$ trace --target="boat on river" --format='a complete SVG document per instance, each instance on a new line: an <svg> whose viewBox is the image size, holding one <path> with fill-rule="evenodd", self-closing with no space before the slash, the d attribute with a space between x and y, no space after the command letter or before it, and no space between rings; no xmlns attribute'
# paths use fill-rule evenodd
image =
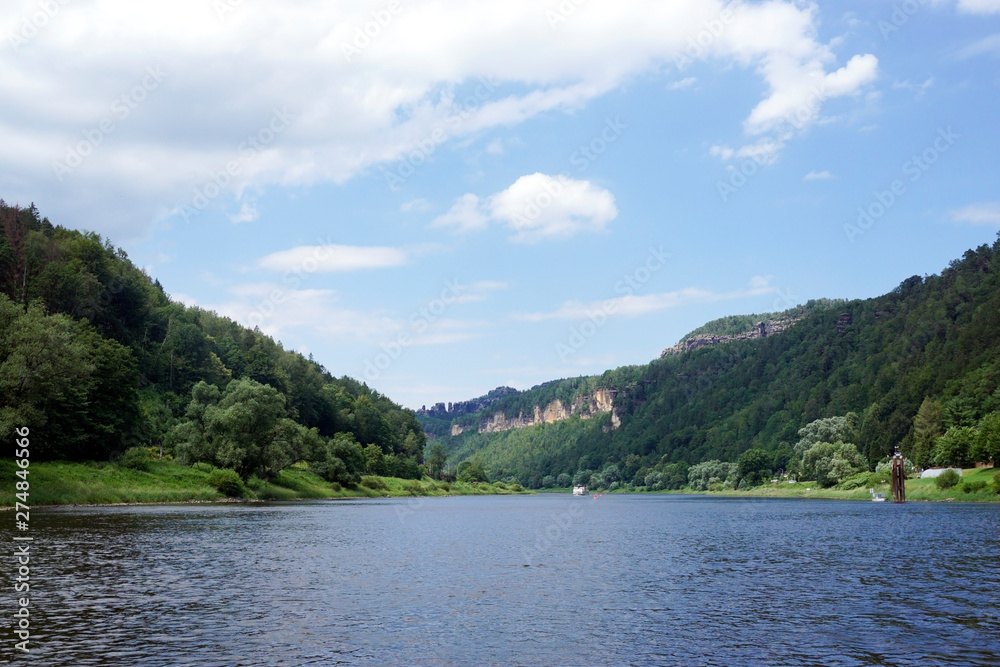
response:
<svg viewBox="0 0 1000 667"><path fill-rule="evenodd" d="M583 496L588 495L589 491L586 486L573 486L573 496Z"/></svg>

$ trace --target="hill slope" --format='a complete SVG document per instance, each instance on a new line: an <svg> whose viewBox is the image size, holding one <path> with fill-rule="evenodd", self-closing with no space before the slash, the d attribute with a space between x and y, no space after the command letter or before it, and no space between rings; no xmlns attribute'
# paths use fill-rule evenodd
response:
<svg viewBox="0 0 1000 667"><path fill-rule="evenodd" d="M667 356L645 366L622 368L599 376L558 381L502 399L482 412L454 419L461 433L439 439L457 460L475 456L495 475L512 475L535 487L543 477L618 464L625 472L672 462L692 464L711 459L734 460L749 448L761 448L787 462L800 428L817 419L856 413L859 419L857 446L872 466L897 446L923 466L932 463L928 442L914 430L914 418L926 400L939 414L932 430L973 426L1000 406L1000 241L968 252L936 276L908 278L888 295L812 309L779 336L737 341ZM600 388L615 393L612 410L588 419L573 414L562 420L493 432L480 427L501 412L506 420L547 408L556 397L565 405Z"/></svg>
<svg viewBox="0 0 1000 667"><path fill-rule="evenodd" d="M268 336L207 311L171 301L160 284L129 262L126 253L95 235L54 226L33 207L21 209L0 202L0 438L9 438L14 427L31 426L33 459L106 460L133 446L151 446L195 460L201 459L244 472L271 475L296 460L311 459L334 480L356 480L366 465L360 445L375 445L388 460L375 462L381 473L402 471L413 477L426 440L414 414L352 378L334 378L317 361L285 350Z"/></svg>

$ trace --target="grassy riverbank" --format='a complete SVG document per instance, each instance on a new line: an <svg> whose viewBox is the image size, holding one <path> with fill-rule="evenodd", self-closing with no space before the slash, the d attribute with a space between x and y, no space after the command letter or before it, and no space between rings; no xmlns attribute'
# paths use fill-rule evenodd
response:
<svg viewBox="0 0 1000 667"><path fill-rule="evenodd" d="M977 502L1000 502L1000 495L991 487L992 481L998 470L994 468L964 470L960 483L949 489L939 489L933 479L907 479L906 484L906 501L954 501ZM689 488L672 491L662 491L654 493L673 494L688 494L735 497L812 498L856 500L871 500L869 486L848 490L833 488L821 488L813 481L804 481L796 483L779 482L742 490L694 491ZM875 486L875 491L882 494L891 502L891 487L887 484ZM980 491L966 492L967 484L975 485L978 481L986 484Z"/></svg>
<svg viewBox="0 0 1000 667"><path fill-rule="evenodd" d="M208 501L219 501L228 499L208 482L211 468L205 466L195 468L172 462L155 462L150 465L147 473L108 463L39 462L31 464L28 475L29 489L29 506ZM249 500L277 500L334 498L469 495L504 495L524 492L520 487L501 484L475 484L438 482L427 477L420 480L408 480L386 477L365 477L359 485L348 488L328 482L309 471L305 464L297 464L269 482L252 481L243 487L240 497ZM12 460L0 460L0 507L13 507L15 500L16 466Z"/></svg>
<svg viewBox="0 0 1000 667"><path fill-rule="evenodd" d="M934 479L907 479L906 484L906 501L954 501L977 502L1000 502L1000 497L990 485L997 472L995 468L964 470L960 483L949 489L939 489ZM710 492L711 495L742 497L784 497L807 498L826 498L860 500L871 500L868 487L846 490L833 488L822 489L814 482L805 481L794 484L784 482L766 485L747 490ZM881 493L891 502L891 488L888 484L875 486L875 491ZM973 492L966 492L967 487L981 481L986 484L983 489Z"/></svg>

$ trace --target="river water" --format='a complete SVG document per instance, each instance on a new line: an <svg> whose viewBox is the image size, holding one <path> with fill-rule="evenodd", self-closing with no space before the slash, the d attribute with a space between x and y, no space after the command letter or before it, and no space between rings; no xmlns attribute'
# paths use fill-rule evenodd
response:
<svg viewBox="0 0 1000 667"><path fill-rule="evenodd" d="M576 498L545 494L535 496L56 509L32 512L31 651L16 661L49 666L124 665L560 665L1000 665L1000 505L850 502L639 495ZM11 626L12 584L2 596L4 658L14 654Z"/></svg>

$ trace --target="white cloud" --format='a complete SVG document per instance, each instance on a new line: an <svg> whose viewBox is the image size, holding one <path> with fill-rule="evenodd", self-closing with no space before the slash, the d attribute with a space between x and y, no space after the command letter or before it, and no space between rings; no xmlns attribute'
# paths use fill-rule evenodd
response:
<svg viewBox="0 0 1000 667"><path fill-rule="evenodd" d="M697 82L697 77L688 77L672 83L667 87L671 90L677 90L686 88L691 86Z"/></svg>
<svg viewBox="0 0 1000 667"><path fill-rule="evenodd" d="M276 252L261 258L258 263L261 267L278 271L323 272L344 272L368 269L396 267L408 263L408 254L399 248L370 246L347 246L331 245L300 246L287 250Z"/></svg>
<svg viewBox="0 0 1000 667"><path fill-rule="evenodd" d="M516 232L510 239L515 242L534 243L544 239L557 239L568 238L584 231L594 232L604 230L608 222L616 218L618 214L614 197L609 191L594 185L588 181L571 179L561 175L553 176L537 173L520 177L510 188L490 197L489 208L493 219L500 221Z"/></svg>
<svg viewBox="0 0 1000 667"><path fill-rule="evenodd" d="M519 243L533 243L550 239L565 239L583 232L600 232L618 215L614 196L607 190L584 180L575 180L562 175L550 176L539 172L521 177L506 189L483 200L473 193L465 194L457 200L449 211L431 222L431 228L451 228L458 232L485 230L491 221L504 225L516 233L509 240Z"/></svg>
<svg viewBox="0 0 1000 667"><path fill-rule="evenodd" d="M957 5L959 13L985 14L1000 13L1000 0L959 0Z"/></svg>
<svg viewBox="0 0 1000 667"><path fill-rule="evenodd" d="M258 218L258 212L255 205L248 202L242 204L240 211L237 214L228 216L231 221L235 224L254 221Z"/></svg>
<svg viewBox="0 0 1000 667"><path fill-rule="evenodd" d="M833 175L828 170L818 171L811 171L805 175L803 180L823 180L832 179Z"/></svg>
<svg viewBox="0 0 1000 667"><path fill-rule="evenodd" d="M758 70L768 86L767 98L751 112L745 127L752 134L763 132L804 102L813 86L826 84L829 96L849 95L874 77L874 56L856 56L842 69L826 73L835 60L828 46L816 40L816 8L793 0L772 0L759 4L718 0L675 0L650 4L644 0L589 4L552 30L543 7L534 0L412 0L355 56L344 55L360 27L371 21L372 3L360 0L260 0L252 5L179 0L168 5L104 0L90 3L67 3L16 53L7 48L0 57L0 189L10 201L45 201L48 214L66 225L95 225L119 238L142 235L151 222L192 201L194 191L214 181L226 183L208 205L221 211L243 203L243 192L274 186L303 186L324 182L341 183L372 167L393 165L438 131L446 141L521 122L542 112L574 110L644 73L669 68L728 6L734 18L698 57ZM75 169L58 181L52 163L62 160L105 120L115 126ZM240 148L250 135L265 134L276 108L293 112L287 128L262 144L250 160ZM114 105L144 83L148 68L163 68L163 79L130 108ZM21 25L23 3L5 3L0 11L0 33L10 34ZM966 10L984 11L994 5L983 0L962 0ZM238 161L237 174L225 175L227 163ZM218 17L218 6L232 10Z"/></svg>
<svg viewBox="0 0 1000 667"><path fill-rule="evenodd" d="M959 51L957 57L962 59L991 54L995 55L1000 54L1000 32L976 41Z"/></svg>
<svg viewBox="0 0 1000 667"><path fill-rule="evenodd" d="M632 317L689 304L706 303L752 297L772 293L777 289L769 285L770 277L755 276L747 288L721 293L699 288L686 288L676 291L643 295L629 295L586 303L568 301L554 311L519 314L514 315L515 319L526 321L565 320L580 320L589 318L596 313L602 313L608 316L621 316Z"/></svg>
<svg viewBox="0 0 1000 667"><path fill-rule="evenodd" d="M430 210L431 206L430 202L423 198L419 198L410 201L404 202L400 207L401 212L407 213L412 211L421 212Z"/></svg>
<svg viewBox="0 0 1000 667"><path fill-rule="evenodd" d="M894 82L892 88L897 89L910 90L914 92L919 96L925 94L928 89L932 87L934 83L934 77L930 77L920 84L914 84L907 80Z"/></svg>
<svg viewBox="0 0 1000 667"><path fill-rule="evenodd" d="M436 218L431 222L430 227L435 228L450 228L458 232L480 231L486 229L488 225L488 219L480 209L479 197L471 193L464 195L457 200L448 212Z"/></svg>
<svg viewBox="0 0 1000 667"><path fill-rule="evenodd" d="M970 205L956 210L950 211L949 215L954 222L967 223L979 225L1000 225L1000 202L990 202Z"/></svg>

